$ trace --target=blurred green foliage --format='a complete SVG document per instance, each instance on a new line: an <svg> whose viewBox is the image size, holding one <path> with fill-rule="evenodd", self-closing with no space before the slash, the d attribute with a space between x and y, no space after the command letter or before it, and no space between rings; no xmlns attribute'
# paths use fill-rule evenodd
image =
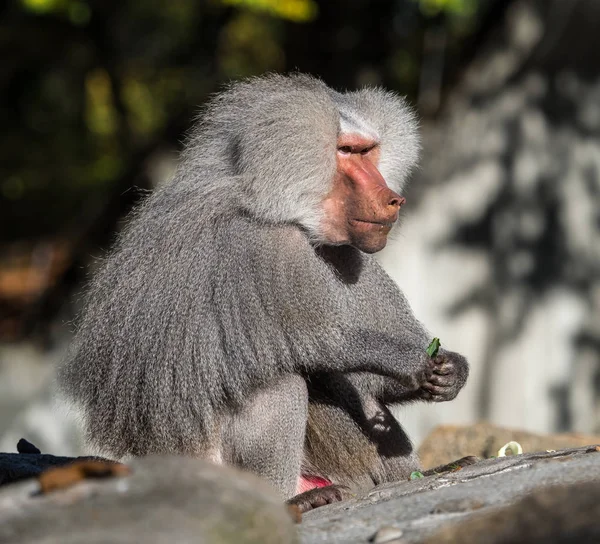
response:
<svg viewBox="0 0 600 544"><path fill-rule="evenodd" d="M48 14L52 13L66 17L73 25L84 25L89 22L91 15L91 11L90 7L85 1L75 0L21 0L22 7L35 14Z"/></svg>
<svg viewBox="0 0 600 544"><path fill-rule="evenodd" d="M318 5L312 0L221 0L222 4L231 6L244 7L258 11L261 11L280 18L296 22L305 22L314 20L318 12Z"/></svg>
<svg viewBox="0 0 600 544"><path fill-rule="evenodd" d="M418 2L422 11L425 15L430 17L445 12L462 16L470 16L474 15L478 6L478 0L413 0Z"/></svg>

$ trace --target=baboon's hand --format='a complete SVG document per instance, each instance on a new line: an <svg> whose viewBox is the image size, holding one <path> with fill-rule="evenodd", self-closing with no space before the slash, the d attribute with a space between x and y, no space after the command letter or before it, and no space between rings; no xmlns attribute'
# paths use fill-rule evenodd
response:
<svg viewBox="0 0 600 544"><path fill-rule="evenodd" d="M460 390L464 385L468 376L468 364L465 358L458 353L445 351L440 351L437 356L431 358L430 363L431 373L420 389L419 395L421 399L436 402L448 401L454 399Z"/></svg>

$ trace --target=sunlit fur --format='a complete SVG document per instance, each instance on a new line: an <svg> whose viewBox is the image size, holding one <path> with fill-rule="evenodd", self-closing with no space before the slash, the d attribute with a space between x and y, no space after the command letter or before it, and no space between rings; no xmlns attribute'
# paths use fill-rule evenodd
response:
<svg viewBox="0 0 600 544"><path fill-rule="evenodd" d="M381 89L368 89L347 93L335 92L317 79L302 75L288 76L273 75L234 84L214 98L205 109L189 141L175 181L192 185L198 195L221 188L225 179L239 199L237 203L260 221L295 223L305 228L314 241L325 242L318 226L321 221L319 205L329 190L335 171L335 152L337 137L342 130L367 130L381 143L380 170L390 187L397 192L401 191L408 176L417 161L419 149L416 118L402 98Z"/></svg>
<svg viewBox="0 0 600 544"><path fill-rule="evenodd" d="M341 129L348 132L357 132L365 136L374 138L380 145L380 156L378 168L389 187L401 195L409 175L417 163L420 149L416 117L403 99L392 93L379 88L367 89L345 93L331 93L341 116Z"/></svg>

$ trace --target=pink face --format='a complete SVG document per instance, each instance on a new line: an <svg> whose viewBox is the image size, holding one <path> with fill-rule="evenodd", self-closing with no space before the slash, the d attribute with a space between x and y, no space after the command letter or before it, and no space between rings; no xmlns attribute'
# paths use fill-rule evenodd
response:
<svg viewBox="0 0 600 544"><path fill-rule="evenodd" d="M373 253L385 248L387 236L398 217L398 212L405 199L390 189L377 168L380 152L377 142L356 134L340 135L337 146L337 169L331 190L323 201L324 217L322 228L328 242L334 244L349 244L367 253Z"/></svg>

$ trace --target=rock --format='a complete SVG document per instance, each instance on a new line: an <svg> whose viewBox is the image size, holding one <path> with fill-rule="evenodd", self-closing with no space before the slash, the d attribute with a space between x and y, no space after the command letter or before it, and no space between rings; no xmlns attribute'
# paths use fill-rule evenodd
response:
<svg viewBox="0 0 600 544"><path fill-rule="evenodd" d="M12 542L55 544L62 543L138 542L159 543L166 542L279 543L296 542L296 532L289 510L267 484L254 476L232 469L189 458L157 457L135 460L127 467L109 462L79 461L67 467L49 469L37 478L5 486L0 491L0 544ZM480 461L451 471L412 480L383 484L360 496L306 512L298 529L303 544L365 542L397 544L458 542L505 543L546 542L558 544L600 541L600 446L592 446L549 452L530 453ZM4 454L4 459L37 459L36 470L52 456L37 454Z"/></svg>
<svg viewBox="0 0 600 544"><path fill-rule="evenodd" d="M413 480L380 485L365 495L349 501L325 506L305 514L299 531L302 544L364 542L372 541L383 527L392 527L403 534L391 541L406 544L428 542L470 542L487 543L550 542L554 543L599 542L586 537L598 534L600 482L600 447L589 446L583 448L518 455L484 460L456 471ZM530 539L518 540L518 531L530 531ZM568 540L570 532L584 537L578 540ZM535 518L545 525L547 518L549 527L535 527ZM511 537L502 541L503 534Z"/></svg>
<svg viewBox="0 0 600 544"><path fill-rule="evenodd" d="M458 542L472 542L490 544L527 544L539 542L546 544L575 544L600 542L600 483L593 482L546 489L534 493L509 506L475 517L470 521L453 524L443 529L427 540L425 544L452 544Z"/></svg>
<svg viewBox="0 0 600 544"><path fill-rule="evenodd" d="M297 541L295 526L283 502L270 486L255 476L230 468L215 465L201 460L179 457L149 457L128 462L132 472L130 476L98 480L85 480L64 489L40 495L38 480L30 480L5 486L0 491L0 543L18 543L71 544L83 542L87 544L144 542L149 544L168 543L293 543Z"/></svg>
<svg viewBox="0 0 600 544"><path fill-rule="evenodd" d="M472 511L484 507L485 505L482 501L471 498L463 498L459 499L452 499L440 502L432 509L431 514L456 513L460 513Z"/></svg>
<svg viewBox="0 0 600 544"><path fill-rule="evenodd" d="M464 456L471 455L487 458L497 455L498 450L511 440L520 443L525 453L581 447L590 444L600 443L600 436L587 435L571 433L567 434L552 434L546 435L533 433L526 431L509 429L486 423L479 423L468 426L440 426L433 430L423 442L419 450L419 454L423 468L429 468L446 463Z"/></svg>
<svg viewBox="0 0 600 544"><path fill-rule="evenodd" d="M17 444L17 449L18 453L25 454L39 454L42 452L38 448L22 437Z"/></svg>

